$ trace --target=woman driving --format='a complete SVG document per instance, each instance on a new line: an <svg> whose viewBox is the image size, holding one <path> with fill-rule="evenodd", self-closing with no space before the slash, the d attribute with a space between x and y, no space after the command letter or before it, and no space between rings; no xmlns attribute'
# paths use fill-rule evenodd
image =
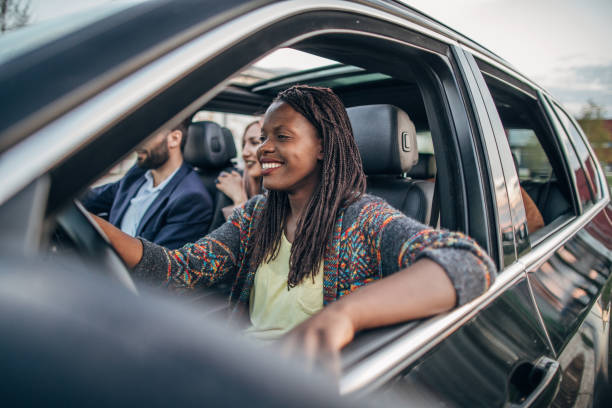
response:
<svg viewBox="0 0 612 408"><path fill-rule="evenodd" d="M226 223L202 239L176 250L169 250L144 240L131 237L101 220L99 222L136 277L174 288L194 290L222 282L232 283L230 301L236 310L249 318L247 332L256 337L277 338L288 333L289 344L298 345L310 355L325 351L336 352L349 342L357 331L437 314L469 301L485 291L495 277L495 267L488 255L471 239L460 233L432 229L404 215L379 198L365 194L366 179L347 113L341 101L330 89L298 85L279 93L265 113L257 156L262 168L263 184L267 192L252 198L234 211Z"/></svg>

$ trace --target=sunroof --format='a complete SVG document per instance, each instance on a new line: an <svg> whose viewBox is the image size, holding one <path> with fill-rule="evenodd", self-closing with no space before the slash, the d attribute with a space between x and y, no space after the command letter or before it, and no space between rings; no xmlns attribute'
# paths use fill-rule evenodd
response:
<svg viewBox="0 0 612 408"><path fill-rule="evenodd" d="M257 61L253 66L256 68L267 70L278 73L278 74L311 69L336 64L338 62L301 51L289 48L281 48L276 50Z"/></svg>
<svg viewBox="0 0 612 408"><path fill-rule="evenodd" d="M259 60L231 80L232 84L237 85L251 85L277 77L281 77L299 71L304 71L336 64L338 63L335 61L304 52L288 48L282 48L274 51Z"/></svg>
<svg viewBox="0 0 612 408"><path fill-rule="evenodd" d="M233 85L248 86L252 92L275 92L292 84L305 83L312 85L329 87L333 88L360 84L392 78L385 74L369 72L362 68L354 66L341 64L336 61L320 57L304 52L288 48L282 48L267 55L243 71L232 80Z"/></svg>

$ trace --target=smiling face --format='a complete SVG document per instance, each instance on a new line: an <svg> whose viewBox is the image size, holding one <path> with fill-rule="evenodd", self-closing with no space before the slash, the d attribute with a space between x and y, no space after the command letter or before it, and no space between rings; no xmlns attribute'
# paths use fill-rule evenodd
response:
<svg viewBox="0 0 612 408"><path fill-rule="evenodd" d="M314 126L303 116L286 103L278 100L269 107L263 120L261 143L257 152L257 156L262 167L263 185L266 189L286 192L290 194L301 192L312 194L320 180L320 169L323 156L321 141Z"/></svg>
<svg viewBox="0 0 612 408"><path fill-rule="evenodd" d="M256 178L257 177L261 177L262 171L260 164L257 158L257 148L259 147L261 135L261 124L258 122L253 122L246 130L243 139L242 154L245 165L245 169L249 176Z"/></svg>

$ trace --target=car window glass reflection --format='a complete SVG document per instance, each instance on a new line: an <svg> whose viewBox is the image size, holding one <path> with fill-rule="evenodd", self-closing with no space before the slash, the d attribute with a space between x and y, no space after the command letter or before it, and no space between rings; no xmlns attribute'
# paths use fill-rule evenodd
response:
<svg viewBox="0 0 612 408"><path fill-rule="evenodd" d="M535 99L512 88L490 76L485 76L486 83L489 87L505 131L519 180L522 199L526 215L529 234L533 234L565 214L572 213L569 184L559 175L563 174L561 163L557 160L556 166L553 165L554 146L550 135L546 130L545 122L539 105ZM580 167L576 159L572 166Z"/></svg>
<svg viewBox="0 0 612 408"><path fill-rule="evenodd" d="M595 171L595 166L587 148L580 134L573 121L568 117L567 113L554 104L554 109L561 120L565 129L568 132L579 159L586 173L586 180L594 197L599 198L601 197L601 193L596 182L597 178Z"/></svg>

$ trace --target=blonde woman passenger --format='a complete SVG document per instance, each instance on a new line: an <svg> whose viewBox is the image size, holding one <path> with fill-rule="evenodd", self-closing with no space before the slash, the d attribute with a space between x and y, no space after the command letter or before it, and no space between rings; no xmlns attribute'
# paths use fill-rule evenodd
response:
<svg viewBox="0 0 612 408"><path fill-rule="evenodd" d="M259 119L248 124L243 134L242 141L242 156L244 163L244 174L242 175L237 171L233 170L229 172L224 171L219 174L216 185L217 189L221 191L225 194L232 200L233 204L222 209L223 213L226 219L231 215L233 209L243 204L252 197L262 192L262 169L257 157L257 149L260 143L261 131L261 121Z"/></svg>

